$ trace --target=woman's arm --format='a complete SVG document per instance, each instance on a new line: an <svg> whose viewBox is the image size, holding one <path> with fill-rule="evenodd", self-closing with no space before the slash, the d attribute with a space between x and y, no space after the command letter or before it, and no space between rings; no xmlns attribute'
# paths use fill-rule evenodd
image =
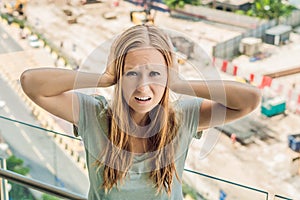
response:
<svg viewBox="0 0 300 200"><path fill-rule="evenodd" d="M76 95L71 91L75 89L97 87L105 87L109 86L113 84L108 75L104 74L97 74L81 72L71 70L52 68L40 68L38 69L33 69L27 70L23 72L20 79L22 87L26 95L31 99L37 104L49 112L55 115L72 123L77 124L79 117L79 108L78 99Z"/></svg>
<svg viewBox="0 0 300 200"><path fill-rule="evenodd" d="M246 115L255 109L258 105L260 101L261 94L259 89L251 85L247 84L240 83L235 81L218 80L196 81L188 81L177 79L176 83L173 83L171 87L172 90L177 93L200 97L205 99L202 104L200 110L199 128L203 129L226 123L234 120Z"/></svg>

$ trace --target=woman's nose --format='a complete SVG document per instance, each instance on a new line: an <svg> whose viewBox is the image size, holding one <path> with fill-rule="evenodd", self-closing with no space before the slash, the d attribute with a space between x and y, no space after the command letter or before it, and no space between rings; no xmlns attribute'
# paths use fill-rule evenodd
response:
<svg viewBox="0 0 300 200"><path fill-rule="evenodd" d="M149 83L142 83L144 84L140 84L137 88L137 91L142 92L146 92L150 90L150 88Z"/></svg>
<svg viewBox="0 0 300 200"><path fill-rule="evenodd" d="M139 78L137 86L137 90L143 92L143 91L147 91L149 88L150 81L147 76L148 75L142 74Z"/></svg>

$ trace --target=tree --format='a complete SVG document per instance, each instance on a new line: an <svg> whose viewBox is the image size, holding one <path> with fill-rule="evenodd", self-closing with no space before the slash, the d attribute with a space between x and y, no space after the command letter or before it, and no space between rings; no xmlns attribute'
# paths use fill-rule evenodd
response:
<svg viewBox="0 0 300 200"><path fill-rule="evenodd" d="M22 175L25 175L29 173L29 169L28 167L24 167L23 164L23 160L19 158L17 158L17 157L13 155L11 156L7 159L7 169Z"/></svg>
<svg viewBox="0 0 300 200"><path fill-rule="evenodd" d="M258 17L263 19L267 19L271 20L272 19L276 19L276 23L279 24L279 21L280 17L286 17L290 15L295 8L295 7L282 1L283 0L255 0L253 4L252 9L247 12L248 15Z"/></svg>
<svg viewBox="0 0 300 200"><path fill-rule="evenodd" d="M19 184L12 182L9 183L12 185L12 188L10 192L9 193L10 199L27 200L33 200L35 199L28 189L25 187ZM12 155L6 160L7 164L7 169L22 175L24 176L29 173L29 169L28 167L24 167L23 164L24 161L22 159L15 157L17 156Z"/></svg>
<svg viewBox="0 0 300 200"><path fill-rule="evenodd" d="M46 194L43 194L42 196L42 200L59 200L59 198Z"/></svg>
<svg viewBox="0 0 300 200"><path fill-rule="evenodd" d="M171 9L175 9L177 7L182 8L186 5L184 4L199 5L200 5L201 1L202 0L164 0L164 1L169 8Z"/></svg>

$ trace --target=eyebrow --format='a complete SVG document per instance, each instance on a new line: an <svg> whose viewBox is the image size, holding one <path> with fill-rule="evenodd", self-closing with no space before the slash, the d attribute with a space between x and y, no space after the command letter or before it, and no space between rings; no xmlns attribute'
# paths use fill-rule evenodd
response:
<svg viewBox="0 0 300 200"><path fill-rule="evenodd" d="M164 67L166 67L166 66L159 64L149 64L138 66L130 65L130 64L128 65L124 65L127 67L124 67L124 71L128 71L136 68L139 69L141 67L145 67L146 69L151 71L152 70L160 70ZM160 66L160 68L153 68L153 66Z"/></svg>

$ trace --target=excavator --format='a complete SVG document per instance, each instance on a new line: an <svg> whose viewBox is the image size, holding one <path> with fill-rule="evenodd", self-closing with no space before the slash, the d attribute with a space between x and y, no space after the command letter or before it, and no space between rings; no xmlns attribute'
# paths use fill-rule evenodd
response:
<svg viewBox="0 0 300 200"><path fill-rule="evenodd" d="M4 0L4 8L6 9L6 13L12 15L13 15L15 11L16 12L20 15L24 15L24 8L27 2L27 0Z"/></svg>
<svg viewBox="0 0 300 200"><path fill-rule="evenodd" d="M138 24L142 24L149 23L154 24L154 19L156 11L155 10L152 14L151 9L151 0L143 0L143 4L144 8L143 10L138 10L132 11L130 12L130 16L131 22L132 22L137 25Z"/></svg>

